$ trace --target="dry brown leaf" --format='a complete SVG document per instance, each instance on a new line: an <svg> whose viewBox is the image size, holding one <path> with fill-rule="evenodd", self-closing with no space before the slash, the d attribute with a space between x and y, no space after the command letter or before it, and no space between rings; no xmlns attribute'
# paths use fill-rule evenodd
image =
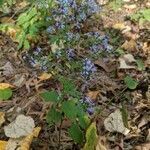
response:
<svg viewBox="0 0 150 150"><path fill-rule="evenodd" d="M135 147L134 150L150 150L150 143L145 143L143 144L142 144L138 146Z"/></svg>
<svg viewBox="0 0 150 150"><path fill-rule="evenodd" d="M116 67L115 63L114 65L114 60L110 59L106 59L108 58L104 59L106 58L102 59L99 59L94 62L94 64L95 64L100 67L102 67L105 71L109 73L110 72L114 71Z"/></svg>
<svg viewBox="0 0 150 150"><path fill-rule="evenodd" d="M8 83L0 83L0 90L1 90L9 88L13 88L14 86Z"/></svg>
<svg viewBox="0 0 150 150"><path fill-rule="evenodd" d="M131 10L135 9L137 6L136 4L126 5L128 4L124 5L124 8Z"/></svg>
<svg viewBox="0 0 150 150"><path fill-rule="evenodd" d="M136 44L135 40L131 39L130 41L125 41L125 43L120 47L128 51L134 52L135 50L136 52Z"/></svg>
<svg viewBox="0 0 150 150"><path fill-rule="evenodd" d="M15 23L15 20L11 19L13 18L7 17L2 17L0 20L1 23Z"/></svg>
<svg viewBox="0 0 150 150"><path fill-rule="evenodd" d="M25 75L15 75L15 80L13 84L14 85L17 87L22 87L25 83L26 82Z"/></svg>
<svg viewBox="0 0 150 150"><path fill-rule="evenodd" d="M6 150L7 141L1 141L0 139L0 150Z"/></svg>
<svg viewBox="0 0 150 150"><path fill-rule="evenodd" d="M99 91L90 91L86 94L90 99L95 100L96 100L97 97L99 93Z"/></svg>
<svg viewBox="0 0 150 150"><path fill-rule="evenodd" d="M4 112L0 112L0 128L1 126L5 121L5 113Z"/></svg>
<svg viewBox="0 0 150 150"><path fill-rule="evenodd" d="M146 141L149 142L150 142L150 129L148 129L148 134L146 138Z"/></svg>
<svg viewBox="0 0 150 150"><path fill-rule="evenodd" d="M10 76L14 74L15 72L12 64L10 64L12 63L8 61L3 67L0 68L3 70L3 74L6 76Z"/></svg>
<svg viewBox="0 0 150 150"><path fill-rule="evenodd" d="M48 73L44 73L38 77L40 80L41 81L47 80L51 78L52 76L53 75Z"/></svg>

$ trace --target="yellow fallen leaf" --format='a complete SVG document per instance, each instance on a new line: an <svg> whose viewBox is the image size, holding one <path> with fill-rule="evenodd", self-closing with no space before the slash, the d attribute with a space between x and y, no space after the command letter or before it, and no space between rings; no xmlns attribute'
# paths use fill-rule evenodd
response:
<svg viewBox="0 0 150 150"><path fill-rule="evenodd" d="M43 73L42 75L38 77L40 80L41 81L50 79L52 76L52 74L47 73Z"/></svg>
<svg viewBox="0 0 150 150"><path fill-rule="evenodd" d="M0 112L0 127L5 121L5 113L4 112Z"/></svg>
<svg viewBox="0 0 150 150"><path fill-rule="evenodd" d="M13 18L8 17L4 17L0 19L0 22L3 23L15 23L15 20L11 19Z"/></svg>
<svg viewBox="0 0 150 150"><path fill-rule="evenodd" d="M13 88L15 86L10 85L12 84L6 83L0 83L0 90L6 89L9 88Z"/></svg>
<svg viewBox="0 0 150 150"><path fill-rule="evenodd" d="M37 127L33 129L32 133L31 133L25 137L15 138L11 138L9 139L5 149L3 150L16 150L14 149L23 150L30 150L30 146L32 142L34 137L38 137L39 133L41 129L41 127Z"/></svg>
<svg viewBox="0 0 150 150"><path fill-rule="evenodd" d="M120 47L128 51L129 51L133 52L136 51L136 47L137 45L135 41L136 40L131 39L130 41L125 41L125 43Z"/></svg>
<svg viewBox="0 0 150 150"><path fill-rule="evenodd" d="M1 141L0 139L0 150L6 150L7 141Z"/></svg>
<svg viewBox="0 0 150 150"><path fill-rule="evenodd" d="M124 23L123 23L117 23L113 25L114 30L115 29L122 30L127 27L125 25Z"/></svg>
<svg viewBox="0 0 150 150"><path fill-rule="evenodd" d="M100 141L98 141L96 146L96 150L107 150L106 146L102 143L101 139L98 140Z"/></svg>
<svg viewBox="0 0 150 150"><path fill-rule="evenodd" d="M20 146L20 150L29 150L30 148L30 146L34 137L38 137L39 133L41 129L41 127L37 127L35 128L34 128L33 132L27 136L21 141Z"/></svg>

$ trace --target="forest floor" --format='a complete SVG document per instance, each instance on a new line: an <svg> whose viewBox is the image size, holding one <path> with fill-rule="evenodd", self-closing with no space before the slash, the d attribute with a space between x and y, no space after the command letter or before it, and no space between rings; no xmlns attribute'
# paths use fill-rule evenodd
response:
<svg viewBox="0 0 150 150"><path fill-rule="evenodd" d="M137 21L132 21L127 17L141 9L150 7L150 2L146 1L144 2L139 0L133 2L130 0L129 2L125 2L118 10L112 10L112 4L102 5L101 20L91 21L92 20L87 21L87 28L92 28L97 29L101 32L107 33L111 39L111 44L118 51L108 57L99 59L95 62L98 69L98 71L93 79L89 81L89 94L91 91L91 96L95 98L96 103L103 111L96 119L97 131L102 144L106 149L117 150L150 150L150 74L150 22L143 23L142 25ZM8 140L4 133L3 127L14 120L18 114L24 114L33 118L36 126L41 126L39 137L32 141L31 149L40 150L58 149L58 144L60 149L67 150L79 149L78 145L75 145L69 136L68 137L67 129L70 125L68 121L64 121L61 127L61 135L60 137L59 126L53 127L48 126L45 120L45 116L47 111L50 106L49 104L43 102L38 93L43 89L47 89L51 87L57 86L57 82L53 77L47 80L40 81L39 78L43 72L37 68L32 68L22 57L23 52L16 51L18 45L7 35L1 32L0 37L0 83L9 83L15 86L11 100L0 102L0 111L5 113L5 117L6 121L0 129L0 140ZM129 129L129 133L124 135L116 132L114 133L109 132L105 129L104 120L111 114L119 108L122 108L125 113L126 111L127 118L125 119L126 125ZM139 82L136 88L132 90L124 86L123 80L126 75L130 75ZM48 49L47 42L44 36L38 45L42 45L43 48ZM135 61L140 59L143 62L139 64ZM80 78L75 80L76 83L80 84Z"/></svg>

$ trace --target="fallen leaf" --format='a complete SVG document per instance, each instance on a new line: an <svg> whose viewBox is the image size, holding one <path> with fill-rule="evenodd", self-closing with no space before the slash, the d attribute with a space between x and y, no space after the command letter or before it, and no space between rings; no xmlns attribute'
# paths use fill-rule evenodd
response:
<svg viewBox="0 0 150 150"><path fill-rule="evenodd" d="M125 28L125 24L123 23L117 23L113 25L113 28L117 29L122 30Z"/></svg>
<svg viewBox="0 0 150 150"><path fill-rule="evenodd" d="M123 58L119 58L119 60L120 64L119 69L134 69L136 67L134 66L128 65L126 62Z"/></svg>
<svg viewBox="0 0 150 150"><path fill-rule="evenodd" d="M38 127L34 128L32 133L31 133L25 137L19 138L16 139L12 138L9 139L7 144L5 150L17 150L15 149L20 150L30 150L30 146L32 142L34 137L38 137L39 133L41 129L41 127Z"/></svg>
<svg viewBox="0 0 150 150"><path fill-rule="evenodd" d="M15 20L11 19L13 18L7 17L2 17L0 20L0 22L5 24L6 23L13 23L11 24L15 23Z"/></svg>
<svg viewBox="0 0 150 150"><path fill-rule="evenodd" d="M96 145L97 145L98 138L96 126L96 123L95 122L91 124L88 128L86 132L86 142L83 148L83 150L95 150Z"/></svg>
<svg viewBox="0 0 150 150"><path fill-rule="evenodd" d="M10 76L14 74L14 69L11 63L9 62L8 62L2 67L0 68L3 70L3 74L6 76Z"/></svg>
<svg viewBox="0 0 150 150"><path fill-rule="evenodd" d="M136 62L136 61L133 56L134 55L128 54L126 54L122 56L119 58L120 65L119 68L122 69L132 69L136 67L132 65L130 65L128 64L135 62Z"/></svg>
<svg viewBox="0 0 150 150"><path fill-rule="evenodd" d="M14 85L17 87L22 87L20 86L24 85L26 80L24 75L15 75L15 80L13 84Z"/></svg>
<svg viewBox="0 0 150 150"><path fill-rule="evenodd" d="M16 139L10 138L7 143L6 148L5 146L5 150L17 150L15 149L19 148L19 143L21 139L22 138L18 138Z"/></svg>
<svg viewBox="0 0 150 150"><path fill-rule="evenodd" d="M105 119L104 124L104 125L107 131L108 130L110 132L118 132L123 134L126 135L128 134L130 130L125 127L124 125L121 111L118 109L113 113L112 113L108 116L109 117Z"/></svg>
<svg viewBox="0 0 150 150"><path fill-rule="evenodd" d="M90 91L86 94L90 99L95 100L96 100L97 97L99 93L99 91Z"/></svg>
<svg viewBox="0 0 150 150"><path fill-rule="evenodd" d="M136 52L136 45L137 45L135 41L136 40L131 39L130 41L125 41L125 43L120 47L128 51L134 52L135 50Z"/></svg>
<svg viewBox="0 0 150 150"><path fill-rule="evenodd" d="M21 137L26 136L32 132L35 126L34 121L30 116L28 116L20 115L16 117L16 120L11 123L7 126L4 127L4 131L6 136L12 138L17 138Z"/></svg>
<svg viewBox="0 0 150 150"><path fill-rule="evenodd" d="M0 150L6 150L7 141L1 141L0 139Z"/></svg>
<svg viewBox="0 0 150 150"><path fill-rule="evenodd" d="M8 83L0 83L0 90L3 90L9 88L13 88L14 86Z"/></svg>
<svg viewBox="0 0 150 150"><path fill-rule="evenodd" d="M124 5L124 8L131 10L135 9L137 6L136 4L126 5L128 4Z"/></svg>
<svg viewBox="0 0 150 150"><path fill-rule="evenodd" d="M41 129L40 127L35 127L37 128L34 128L33 132L23 139L20 144L20 149L23 150L29 150L30 148L30 146L32 142L34 137L38 137L39 133Z"/></svg>
<svg viewBox="0 0 150 150"><path fill-rule="evenodd" d="M127 61L125 62L133 63L131 62L136 62L136 61L133 56L134 55L129 54L126 54L122 57Z"/></svg>
<svg viewBox="0 0 150 150"><path fill-rule="evenodd" d="M0 112L0 128L1 126L5 121L5 113L4 112Z"/></svg>
<svg viewBox="0 0 150 150"><path fill-rule="evenodd" d="M150 142L150 129L148 129L148 134L146 138L146 141L149 142Z"/></svg>
<svg viewBox="0 0 150 150"><path fill-rule="evenodd" d="M103 59L98 59L100 60L96 60L94 63L99 66L103 68L106 72L111 72L113 70L109 68L106 63Z"/></svg>
<svg viewBox="0 0 150 150"><path fill-rule="evenodd" d="M102 140L100 136L97 144L96 149L97 150L107 150L106 146L105 146L103 142L102 144Z"/></svg>
<svg viewBox="0 0 150 150"><path fill-rule="evenodd" d="M47 80L51 78L52 76L53 75L48 73L44 73L38 77L40 80L41 81Z"/></svg>
<svg viewBox="0 0 150 150"><path fill-rule="evenodd" d="M116 23L116 24L112 26L114 27L112 28L117 29L122 31L122 33L127 33L125 32L131 31L131 27L127 25L126 25L123 23Z"/></svg>
<svg viewBox="0 0 150 150"><path fill-rule="evenodd" d="M143 144L142 144L138 146L135 147L134 150L150 150L150 143L145 143Z"/></svg>

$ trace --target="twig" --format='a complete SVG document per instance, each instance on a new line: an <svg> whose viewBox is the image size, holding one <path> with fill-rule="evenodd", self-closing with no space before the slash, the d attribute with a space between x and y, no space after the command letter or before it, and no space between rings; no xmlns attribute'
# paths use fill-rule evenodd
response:
<svg viewBox="0 0 150 150"><path fill-rule="evenodd" d="M58 150L60 149L61 143L61 132L63 119L61 119L61 121L59 129L59 133L58 146Z"/></svg>

